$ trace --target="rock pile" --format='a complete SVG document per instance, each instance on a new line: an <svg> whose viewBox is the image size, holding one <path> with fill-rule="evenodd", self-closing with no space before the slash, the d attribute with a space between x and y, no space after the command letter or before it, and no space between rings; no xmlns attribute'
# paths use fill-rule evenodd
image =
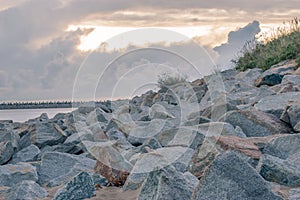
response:
<svg viewBox="0 0 300 200"><path fill-rule="evenodd" d="M150 91L140 96L127 100L104 102L96 108L84 106L70 113L58 114L50 120L46 114L23 123L16 123L8 120L0 122L0 198L9 200L16 199L41 199L49 197L49 188L58 188L53 199L87 199L96 195L96 191L104 187L117 186L127 190L138 190L138 200L158 199L193 199L197 200L242 199L298 199L300 195L300 79L295 62L280 63L265 72L259 69L250 69L244 72L230 70L215 74L190 83L181 83L168 87L164 87L157 92Z"/></svg>

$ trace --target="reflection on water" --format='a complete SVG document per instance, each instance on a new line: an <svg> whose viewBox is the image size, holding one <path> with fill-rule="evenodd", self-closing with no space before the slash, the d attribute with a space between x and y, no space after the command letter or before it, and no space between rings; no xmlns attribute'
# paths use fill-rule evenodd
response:
<svg viewBox="0 0 300 200"><path fill-rule="evenodd" d="M72 108L53 108L49 109L20 109L4 110L0 110L0 120L12 120L15 122L22 122L35 118L39 116L43 113L47 113L48 117L50 118L54 117L57 113L64 113L71 112L72 110Z"/></svg>

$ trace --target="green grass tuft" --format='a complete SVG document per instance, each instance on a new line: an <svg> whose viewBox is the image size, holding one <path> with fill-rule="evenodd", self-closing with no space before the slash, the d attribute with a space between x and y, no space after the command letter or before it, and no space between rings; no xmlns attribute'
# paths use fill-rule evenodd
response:
<svg viewBox="0 0 300 200"><path fill-rule="evenodd" d="M284 23L282 26L274 30L270 33L265 33L261 35L253 41L248 41L243 48L241 52L241 56L232 61L236 64L236 69L244 71L250 68L260 68L264 70L268 69L273 65L285 60L291 59L295 59L299 66L300 64L300 20L295 18L288 23Z"/></svg>

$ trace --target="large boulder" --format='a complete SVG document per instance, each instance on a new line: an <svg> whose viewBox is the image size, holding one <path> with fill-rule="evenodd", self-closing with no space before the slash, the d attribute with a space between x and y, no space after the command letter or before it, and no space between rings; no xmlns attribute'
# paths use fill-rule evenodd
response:
<svg viewBox="0 0 300 200"><path fill-rule="evenodd" d="M14 152L19 150L20 148L20 136L13 130L11 125L9 124L0 124L0 142L11 142L12 147L13 145Z"/></svg>
<svg viewBox="0 0 300 200"><path fill-rule="evenodd" d="M149 174L154 171L163 169L167 167L175 167L177 172L186 172L190 161L194 153L193 149L182 147L177 146L173 147L159 148L154 150L152 149L148 149L148 152L140 155L129 175L123 188L125 190L134 190L141 187L143 183Z"/></svg>
<svg viewBox="0 0 300 200"><path fill-rule="evenodd" d="M99 174L103 176L108 180L108 184L119 186L123 185L126 180L127 177L132 168L132 166L130 162L128 162L115 146L116 143L115 143L111 141L106 141L108 142L96 143L90 143L86 145L89 150L89 151L97 161L94 167L94 171Z"/></svg>
<svg viewBox="0 0 300 200"><path fill-rule="evenodd" d="M300 188L294 188L290 190L289 193L289 200L299 200L300 198Z"/></svg>
<svg viewBox="0 0 300 200"><path fill-rule="evenodd" d="M41 165L39 171L39 183L50 187L54 187L62 184L67 182L70 177L74 176L83 171L92 172L95 164L95 161L91 159L82 156L78 156L65 153L55 152L45 152L41 159Z"/></svg>
<svg viewBox="0 0 300 200"><path fill-rule="evenodd" d="M36 182L29 180L25 180L13 186L8 190L8 194L5 196L5 200L19 199L26 200L37 200L42 199L48 196L48 194L46 190L38 185Z"/></svg>
<svg viewBox="0 0 300 200"><path fill-rule="evenodd" d="M281 117L283 117L286 112L286 114L288 119L287 122L293 127L294 131L299 132L300 132L300 101L293 103L289 105L284 113L283 113Z"/></svg>
<svg viewBox="0 0 300 200"><path fill-rule="evenodd" d="M287 135L282 137L278 137L272 140L265 146L263 150L263 154L266 154L274 156L282 159L286 159L291 156L300 152L299 143L300 145L300 134L294 134L292 135Z"/></svg>
<svg viewBox="0 0 300 200"><path fill-rule="evenodd" d="M195 190L192 199L199 200L208 200L206 199L215 200L224 199L224 198L233 200L246 199L267 199L282 200L282 198L274 194L271 190L267 182L258 174L254 168L253 168L236 154L237 153L232 152L228 152L217 157L213 162L209 168L204 174L204 175L200 180L199 184Z"/></svg>
<svg viewBox="0 0 300 200"><path fill-rule="evenodd" d="M271 115L267 114L263 112L252 109L253 110L247 110L231 111L229 112L224 116L220 119L233 125L234 126L239 126L248 137L260 137L277 134L284 133L289 133L292 131L291 130L285 123L281 121L277 118Z"/></svg>
<svg viewBox="0 0 300 200"><path fill-rule="evenodd" d="M107 113L103 110L102 109L97 107L96 109L88 114L86 121L88 125L91 125L95 123L102 122L106 123L112 118L111 114Z"/></svg>
<svg viewBox="0 0 300 200"><path fill-rule="evenodd" d="M168 112L164 107L163 105L159 104L155 104L153 105L152 105L149 111L149 115L151 119L160 119L175 118L172 114L168 113Z"/></svg>
<svg viewBox="0 0 300 200"><path fill-rule="evenodd" d="M14 149L12 143L13 142L7 141L3 142L0 142L0 165L4 164L10 160L14 153Z"/></svg>
<svg viewBox="0 0 300 200"><path fill-rule="evenodd" d="M10 163L13 164L20 162L29 162L36 161L41 151L40 151L38 147L32 144L32 145L29 146L21 150L15 154L14 154Z"/></svg>
<svg viewBox="0 0 300 200"><path fill-rule="evenodd" d="M278 183L282 185L284 185L292 187L300 186L300 168L299 170L300 158L298 153L297 156L293 157L289 157L289 158L285 160L277 157L265 154L266 155L263 155L260 161L258 169L260 173L266 180Z"/></svg>
<svg viewBox="0 0 300 200"><path fill-rule="evenodd" d="M96 193L94 183L92 177L86 172L81 172L71 180L62 188L57 191L53 199L56 200L75 199L83 199L90 198L96 195Z"/></svg>
<svg viewBox="0 0 300 200"><path fill-rule="evenodd" d="M130 132L127 138L127 139L132 145L137 146L141 145L142 144L148 139L154 137L160 133L162 131L168 129L173 128L176 126L171 122L166 120L160 119L154 119L148 122L140 122L135 125Z"/></svg>
<svg viewBox="0 0 300 200"><path fill-rule="evenodd" d="M64 141L67 137L67 136L64 132L57 124L45 122L37 122L31 126L30 137L31 143L34 144L40 148L41 148L47 145L55 145L64 142Z"/></svg>
<svg viewBox="0 0 300 200"><path fill-rule="evenodd" d="M273 86L281 83L283 78L283 75L277 74L264 74L258 78L255 82L255 85L259 87L259 86L264 85Z"/></svg>
<svg viewBox="0 0 300 200"><path fill-rule="evenodd" d="M188 181L182 173L177 171L172 165L168 165L169 162L162 156L153 152L147 154L139 161L137 163L135 167L136 171L129 176L128 182L124 188L125 190L130 189L135 189L141 187L138 199L142 200L151 199L190 199L192 192L194 188L194 184L188 184ZM130 177L135 176L134 179Z"/></svg>
<svg viewBox="0 0 300 200"><path fill-rule="evenodd" d="M259 78L259 77L263 72L263 70L259 68L255 68L253 69L249 69L244 72L242 72L238 73L235 77L236 80L242 81L248 84L249 85L255 86L254 85L255 80Z"/></svg>
<svg viewBox="0 0 300 200"><path fill-rule="evenodd" d="M11 187L18 184L24 180L30 180L36 182L38 179L38 175L36 169L33 165L25 163L19 163L15 165L9 164L1 166L0 167L0 186L7 186Z"/></svg>
<svg viewBox="0 0 300 200"><path fill-rule="evenodd" d="M268 96L261 99L254 107L258 110L272 114L279 118L280 118L286 107L287 106L292 102L294 101L298 101L300 98L300 92L286 92L288 93L284 93L276 95Z"/></svg>

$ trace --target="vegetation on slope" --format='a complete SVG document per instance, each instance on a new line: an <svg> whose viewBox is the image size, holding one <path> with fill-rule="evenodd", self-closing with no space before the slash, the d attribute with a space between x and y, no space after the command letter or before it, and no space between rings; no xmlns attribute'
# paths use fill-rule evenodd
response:
<svg viewBox="0 0 300 200"><path fill-rule="evenodd" d="M259 36L255 40L247 42L241 52L242 55L237 59L232 61L236 64L236 69L244 71L250 68L255 68L257 67L266 70L270 68L273 65L285 60L290 59L295 59L300 66L300 19L294 18L291 22L285 23L281 26L274 30L269 33L265 33Z"/></svg>

